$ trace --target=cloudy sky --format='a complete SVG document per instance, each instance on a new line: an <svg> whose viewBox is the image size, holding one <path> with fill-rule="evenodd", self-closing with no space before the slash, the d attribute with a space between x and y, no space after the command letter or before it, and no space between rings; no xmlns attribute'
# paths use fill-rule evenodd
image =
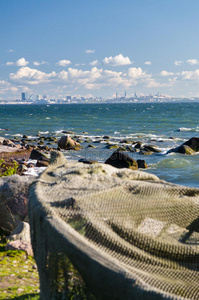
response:
<svg viewBox="0 0 199 300"><path fill-rule="evenodd" d="M91 96L114 97L116 92L122 96L126 92L128 97L134 94L143 95L159 93L177 97L199 97L199 0L83 0L0 0L0 99L10 100L20 98L23 91L33 94L47 95L51 98L61 98L67 95L78 96Z"/></svg>

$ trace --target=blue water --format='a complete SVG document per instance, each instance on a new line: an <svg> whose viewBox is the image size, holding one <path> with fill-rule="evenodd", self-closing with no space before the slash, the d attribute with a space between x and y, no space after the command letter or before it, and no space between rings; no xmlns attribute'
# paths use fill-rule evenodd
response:
<svg viewBox="0 0 199 300"><path fill-rule="evenodd" d="M103 162L107 159L114 150L109 150L105 148L106 142L97 143L93 143L98 140L101 140L104 135L110 136L109 142L116 144L121 140L127 138L136 141L140 141L145 144L156 145L162 150L162 154L143 155L128 152L129 155L135 159L144 159L149 167L146 171L157 175L162 179L175 183L190 186L199 187L199 155L165 154L170 149L176 147L184 142L194 136L199 137L199 120L198 116L199 108L199 103L190 102L192 103L140 103L118 104L81 104L59 105L0 105L0 136L11 138L17 135L21 136L25 134L32 137L36 137L39 133L46 136L55 136L59 138L63 135L60 131L65 130L72 131L82 139L87 138L91 144L97 148L92 149L88 147L88 143L82 142L82 150L74 152L68 151L64 153L67 159L91 158Z"/></svg>

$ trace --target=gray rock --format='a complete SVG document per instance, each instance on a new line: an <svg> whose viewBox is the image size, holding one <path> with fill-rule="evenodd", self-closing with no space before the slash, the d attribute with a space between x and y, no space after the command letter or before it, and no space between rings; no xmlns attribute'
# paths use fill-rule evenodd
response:
<svg viewBox="0 0 199 300"><path fill-rule="evenodd" d="M30 184L34 178L27 176L11 175L13 176L4 177L0 178L0 231L8 235L14 230L17 226L27 215L27 203L28 189Z"/></svg>
<svg viewBox="0 0 199 300"><path fill-rule="evenodd" d="M8 238L7 238L9 241L20 240L30 243L31 242L30 235L30 225L26 222L20 222Z"/></svg>
<svg viewBox="0 0 199 300"><path fill-rule="evenodd" d="M61 137L59 141L58 142L58 146L60 149L71 150L80 150L80 144L77 142L73 140L73 139L66 135L66 136Z"/></svg>
<svg viewBox="0 0 199 300"><path fill-rule="evenodd" d="M22 250L26 252L28 256L33 256L33 252L32 248L31 243L25 242L26 241L17 240L16 241L12 241L7 244L5 248L5 250Z"/></svg>

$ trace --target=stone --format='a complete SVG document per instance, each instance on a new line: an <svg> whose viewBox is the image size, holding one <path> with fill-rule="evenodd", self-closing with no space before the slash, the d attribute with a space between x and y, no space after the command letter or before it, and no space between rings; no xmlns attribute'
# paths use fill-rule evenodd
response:
<svg viewBox="0 0 199 300"><path fill-rule="evenodd" d="M121 168L128 168L133 170L137 170L138 169L138 165L136 161L126 154L119 150L116 150L105 162L105 164L108 164L114 166L112 167Z"/></svg>
<svg viewBox="0 0 199 300"><path fill-rule="evenodd" d="M81 162L85 164L92 164L99 163L95 160L89 159L87 159L82 158L77 161L80 162Z"/></svg>
<svg viewBox="0 0 199 300"><path fill-rule="evenodd" d="M49 155L48 155L45 153L37 149L33 149L31 152L30 157L30 159L37 160L49 161L48 162L50 161Z"/></svg>
<svg viewBox="0 0 199 300"><path fill-rule="evenodd" d="M139 160L141 159L137 160L138 168L144 168L142 169L148 168L146 163L145 160Z"/></svg>
<svg viewBox="0 0 199 300"><path fill-rule="evenodd" d="M4 139L3 144L3 145L11 147L15 147L15 145L12 141L8 139Z"/></svg>
<svg viewBox="0 0 199 300"><path fill-rule="evenodd" d="M196 153L194 152L199 152L199 138L195 137L193 137L181 145L175 148L169 150L167 153L175 152L178 153L191 155Z"/></svg>
<svg viewBox="0 0 199 300"><path fill-rule="evenodd" d="M137 149L141 149L142 145L142 142L138 142L140 141L136 142L135 146L133 146Z"/></svg>
<svg viewBox="0 0 199 300"><path fill-rule="evenodd" d="M0 143L2 146L5 139L4 137L0 137Z"/></svg>
<svg viewBox="0 0 199 300"><path fill-rule="evenodd" d="M48 167L49 163L48 161L38 160L36 164L36 167Z"/></svg>
<svg viewBox="0 0 199 300"><path fill-rule="evenodd" d="M156 145L145 145L143 148L144 151L148 151L157 153L161 153L161 150L159 149L158 148Z"/></svg>
<svg viewBox="0 0 199 300"><path fill-rule="evenodd" d="M27 207L28 197L28 190L29 186L33 180L32 176L28 176L10 175L12 176L1 177L0 180L0 232L5 233L3 234L9 235L17 226L27 215L28 211Z"/></svg>
<svg viewBox="0 0 199 300"><path fill-rule="evenodd" d="M69 150L80 150L80 146L81 147L79 143L75 141L70 137L66 135L66 136L61 137L59 141L58 142L58 146L60 149Z"/></svg>
<svg viewBox="0 0 199 300"><path fill-rule="evenodd" d="M26 252L28 256L33 256L33 252L32 248L31 243L25 242L26 241L17 240L16 241L12 241L7 244L5 248L6 252L8 250L22 250Z"/></svg>
<svg viewBox="0 0 199 300"><path fill-rule="evenodd" d="M193 151L198 152L199 150L199 138L195 137L193 137L184 143L182 144L185 145L186 145L190 147Z"/></svg>
<svg viewBox="0 0 199 300"><path fill-rule="evenodd" d="M11 234L11 235L6 238L10 241L19 240L21 240L29 243L31 242L30 235L30 225L26 222L20 222Z"/></svg>

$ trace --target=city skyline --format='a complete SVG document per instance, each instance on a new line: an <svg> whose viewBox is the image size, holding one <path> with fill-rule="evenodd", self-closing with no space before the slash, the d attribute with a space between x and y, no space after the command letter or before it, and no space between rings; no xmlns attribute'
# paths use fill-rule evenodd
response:
<svg viewBox="0 0 199 300"><path fill-rule="evenodd" d="M198 11L199 7L199 2L195 0L186 1L182 0L169 1L147 0L136 1L103 0L99 2L88 0L83 2L79 0L71 1L59 0L55 2L51 0L28 0L10 1L2 0L0 4L1 43L0 56L0 100L10 100L18 98L22 92L30 94L47 94L51 98L62 98L68 95L75 97L100 97L113 98L116 94L121 95L126 91L126 97L133 97L135 92L140 95L146 95L159 93L173 97L199 97L199 41L197 35L199 27Z"/></svg>

